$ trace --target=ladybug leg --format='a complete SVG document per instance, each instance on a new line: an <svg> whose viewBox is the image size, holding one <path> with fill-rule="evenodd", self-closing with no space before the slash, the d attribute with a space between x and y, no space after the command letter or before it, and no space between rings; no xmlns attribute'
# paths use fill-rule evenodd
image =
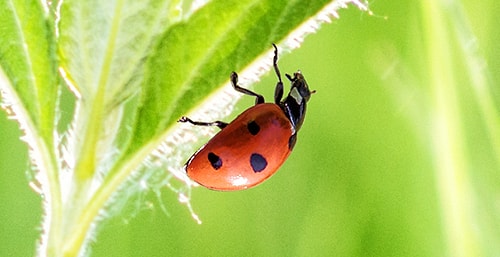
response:
<svg viewBox="0 0 500 257"><path fill-rule="evenodd" d="M277 47L274 43L272 44L275 50L274 52L273 65L275 72L278 78L278 81L275 88L275 94L274 96L275 104L280 104L283 94L283 84L277 62L278 60L278 51Z"/></svg>
<svg viewBox="0 0 500 257"><path fill-rule="evenodd" d="M231 82L232 85L235 90L241 93L252 96L255 96L256 98L255 105L260 104L265 102L265 100L263 96L247 89L241 87L237 85L238 80L238 76L236 72L233 71L230 76Z"/></svg>
<svg viewBox="0 0 500 257"><path fill-rule="evenodd" d="M183 122L183 123L187 122L197 126L216 126L222 129L224 128L229 124L221 121L207 122L194 121L187 117L183 116L177 121L179 122Z"/></svg>

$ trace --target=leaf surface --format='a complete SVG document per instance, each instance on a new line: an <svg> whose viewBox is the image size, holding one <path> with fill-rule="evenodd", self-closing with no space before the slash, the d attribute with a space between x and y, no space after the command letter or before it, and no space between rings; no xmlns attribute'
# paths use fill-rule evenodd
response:
<svg viewBox="0 0 500 257"><path fill-rule="evenodd" d="M0 19L0 66L9 81L1 86L9 99L5 99L15 112L16 118L26 126L30 126L30 131L42 136L46 144L51 145L55 120L55 110L58 86L57 70L54 46L54 35L51 29L51 20L44 11L40 1L0 1L0 8L1 12Z"/></svg>
<svg viewBox="0 0 500 257"><path fill-rule="evenodd" d="M305 2L301 1L279 1L264 0L260 1L215 1L211 2L192 15L188 20L174 25L165 32L154 49L150 59L146 63L146 75L142 84L143 91L141 96L140 105L129 150L133 151L160 135L180 117L195 107L228 81L229 75L232 71L239 71L249 65L265 52L271 49L271 43L278 43L300 25L326 5L330 1L318 0Z"/></svg>

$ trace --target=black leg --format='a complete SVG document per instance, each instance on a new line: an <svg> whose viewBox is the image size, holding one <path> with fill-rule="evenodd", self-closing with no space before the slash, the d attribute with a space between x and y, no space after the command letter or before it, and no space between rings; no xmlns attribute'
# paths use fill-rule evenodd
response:
<svg viewBox="0 0 500 257"><path fill-rule="evenodd" d="M177 121L179 122L183 122L183 123L187 122L197 126L216 126L222 129L224 128L229 124L221 121L208 122L204 122L194 121L187 117L183 116Z"/></svg>
<svg viewBox="0 0 500 257"><path fill-rule="evenodd" d="M238 76L236 72L232 72L230 77L233 88L237 91L244 94L252 96L255 96L256 98L255 104L260 104L265 102L265 100L263 96L247 89L241 87L237 85L238 80Z"/></svg>
<svg viewBox="0 0 500 257"><path fill-rule="evenodd" d="M275 72L278 78L278 81L275 88L275 93L274 97L275 103L279 105L281 101L281 99L283 95L283 84L277 62L278 60L278 51L277 47L274 43L272 44L275 50L274 52L273 65Z"/></svg>

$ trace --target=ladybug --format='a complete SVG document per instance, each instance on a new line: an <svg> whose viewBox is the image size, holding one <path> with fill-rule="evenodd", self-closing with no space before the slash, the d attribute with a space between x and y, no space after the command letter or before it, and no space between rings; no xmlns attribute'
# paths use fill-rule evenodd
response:
<svg viewBox="0 0 500 257"><path fill-rule="evenodd" d="M292 77L286 73L286 77L291 81L291 88L287 97L282 100L283 92L283 84L277 63L278 57L278 49L273 43L274 51L273 66L278 79L275 89L274 103L266 103L263 96L238 85L238 76L236 72L232 72L230 78L233 88L237 91L256 98L256 104L242 113L229 124L221 121L207 122L194 121L187 117L181 117L178 122L186 122L199 126L217 126L222 130L195 153L191 157L184 166L187 175L196 182L212 190L234 191L253 187L261 183L275 173L289 156L296 143L298 131L301 127L304 120L306 109L306 104L314 91L310 91L302 73L298 70Z"/></svg>

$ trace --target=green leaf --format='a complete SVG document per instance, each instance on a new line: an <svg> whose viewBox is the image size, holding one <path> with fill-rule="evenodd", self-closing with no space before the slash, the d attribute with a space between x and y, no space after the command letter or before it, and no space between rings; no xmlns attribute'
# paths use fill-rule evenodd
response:
<svg viewBox="0 0 500 257"><path fill-rule="evenodd" d="M278 1L265 0L261 1L212 1L190 17L190 19L170 27L163 35L146 65L147 75L142 83L143 91L140 102L140 106L129 151L139 148L160 135L180 117L188 112L228 81L229 75L232 71L239 71L252 63L258 56L271 49L271 43L282 41L290 32L324 7L329 1L322 0L308 1Z"/></svg>
<svg viewBox="0 0 500 257"><path fill-rule="evenodd" d="M162 0L158 1L154 0L142 1L123 0L103 1L95 0L87 1L69 0L62 3L61 10L61 17L59 25L60 36L58 41L63 67L76 90L80 93L83 99L93 99L100 90L105 90L105 103L116 105L119 101L127 98L138 90L137 86L133 87L129 82L136 76L143 59L148 54L150 46L156 35L176 20L177 16L168 16L171 12L170 1Z"/></svg>
<svg viewBox="0 0 500 257"><path fill-rule="evenodd" d="M118 131L108 130L103 134L103 129L109 128L106 123L119 124L121 120L110 114L121 110L113 110L118 107L123 108L122 102L140 90L136 82L141 75L142 61L149 52L149 47L160 32L178 19L171 7L172 1L136 1L126 0L104 1L77 1L69 0L62 3L60 15L58 45L61 58L61 65L65 72L66 80L73 88L79 98L77 104L82 105L74 122L75 133L86 140L79 140L74 148L77 156L75 171L80 178L89 178L94 174L104 155L109 151ZM113 128L119 129L117 125Z"/></svg>
<svg viewBox="0 0 500 257"><path fill-rule="evenodd" d="M40 1L14 1L0 1L0 8L1 12L0 19L0 66L10 82L1 83L2 89L13 99L5 99L12 104L13 109L19 111L15 114L21 123L30 124L35 128L28 128L31 132L42 136L48 146L52 145L53 131L55 124L55 110L58 85L54 46L54 35L51 27L53 24L43 9ZM26 114L25 118L22 113Z"/></svg>
<svg viewBox="0 0 500 257"><path fill-rule="evenodd" d="M41 1L18 1L8 0L0 2L0 88L3 96L4 106L12 110L15 117L26 134L24 139L30 146L32 159L38 171L37 178L41 181L48 183L44 185L45 205L47 209L47 219L52 221L50 230L46 229L46 234L50 237L59 231L61 216L61 198L59 180L54 142L54 136L56 132L56 108L58 101L59 81L57 71L57 62L55 52L54 21L44 10Z"/></svg>

